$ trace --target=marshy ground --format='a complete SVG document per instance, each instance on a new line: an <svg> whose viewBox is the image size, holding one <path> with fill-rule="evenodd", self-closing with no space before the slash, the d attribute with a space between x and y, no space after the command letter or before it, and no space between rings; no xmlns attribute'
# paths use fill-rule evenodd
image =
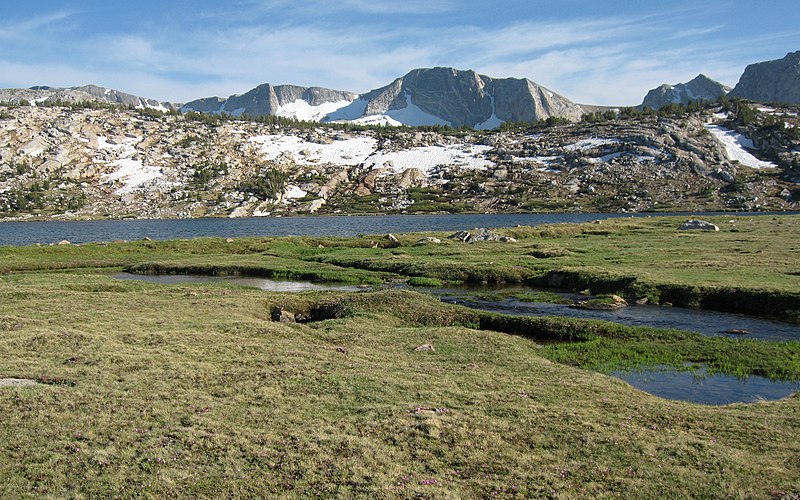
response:
<svg viewBox="0 0 800 500"><path fill-rule="evenodd" d="M415 245L422 235L399 235L397 244L381 237L209 239L31 247L0 247L0 379L32 379L37 385L0 385L0 491L3 496L340 496L461 498L491 496L776 497L800 493L800 398L712 407L658 399L604 373L621 367L697 363L722 373L800 380L800 342L748 341L559 318L512 318L441 303L434 297L411 291L272 293L223 283L164 285L111 278L118 271L230 273L377 284L386 280L525 282L619 294L628 298L712 308L758 307L763 314L797 321L800 304L800 216L715 218L721 232L678 233L679 219L661 218L503 230L518 242L463 244L436 233L442 244ZM279 306L312 319L303 323L274 323L270 313Z"/></svg>

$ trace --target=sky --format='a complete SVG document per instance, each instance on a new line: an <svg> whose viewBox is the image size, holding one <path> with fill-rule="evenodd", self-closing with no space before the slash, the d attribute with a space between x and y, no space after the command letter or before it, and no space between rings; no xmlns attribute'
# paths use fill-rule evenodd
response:
<svg viewBox="0 0 800 500"><path fill-rule="evenodd" d="M800 1L794 0L657 0L493 0L489 1L423 0L93 0L75 1L38 0L34 2L0 0L0 88L46 85L65 87L91 83L150 98L181 102L209 96L226 96L245 92L262 83L317 86L362 93L385 85L415 68L445 66L472 70L494 77L528 78L580 104L637 105L649 89L664 83L686 82L701 73L733 87L748 64L782 57L800 49Z"/></svg>

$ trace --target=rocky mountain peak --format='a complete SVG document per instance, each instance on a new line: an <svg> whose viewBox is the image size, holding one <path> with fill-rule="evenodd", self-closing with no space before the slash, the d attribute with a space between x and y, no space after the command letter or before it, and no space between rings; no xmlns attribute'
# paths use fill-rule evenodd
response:
<svg viewBox="0 0 800 500"><path fill-rule="evenodd" d="M545 119L552 116L576 120L582 116L583 110L580 106L557 94L529 80L512 78L496 79L479 74L473 70L461 70L445 67L415 69L388 85L365 94L359 98L365 102L363 116L384 116L402 123L417 125L447 124L456 127L493 128L505 121L528 121Z"/></svg>
<svg viewBox="0 0 800 500"><path fill-rule="evenodd" d="M800 51L788 53L783 59L767 61L748 65L738 83L731 92L732 96L763 102L800 103Z"/></svg>
<svg viewBox="0 0 800 500"><path fill-rule="evenodd" d="M650 90L643 100L642 107L649 107L653 109L658 109L669 104L687 104L691 101L704 100L715 100L721 96L727 94L730 90L730 88L710 78L703 74L699 74L698 76L686 83L679 83L674 85L664 84L654 89Z"/></svg>

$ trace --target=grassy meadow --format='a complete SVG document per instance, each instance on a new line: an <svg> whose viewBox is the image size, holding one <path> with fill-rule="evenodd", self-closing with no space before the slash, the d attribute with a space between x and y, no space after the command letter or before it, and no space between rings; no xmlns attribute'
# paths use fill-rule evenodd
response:
<svg viewBox="0 0 800 500"><path fill-rule="evenodd" d="M0 497L342 497L685 497L777 498L800 494L800 397L715 407L659 399L602 373L619 366L700 363L720 372L800 381L800 344L707 338L691 333L626 327L595 321L507 317L445 304L425 294L401 290L278 294L221 283L171 286L110 278L117 271L229 273L374 284L390 280L548 283L566 288L619 293L629 298L705 307L773 304L761 313L795 320L800 306L800 217L712 218L722 229L717 233L678 233L679 218L609 220L594 224L510 228L498 232L517 238L517 243L486 242L469 245L443 238L446 234L398 235L398 244L376 235L351 238L239 238L0 248L0 379L35 379L36 386L0 386ZM303 323L272 322L271 311L281 307L312 319ZM442 238L442 244L415 245L425 235Z"/></svg>

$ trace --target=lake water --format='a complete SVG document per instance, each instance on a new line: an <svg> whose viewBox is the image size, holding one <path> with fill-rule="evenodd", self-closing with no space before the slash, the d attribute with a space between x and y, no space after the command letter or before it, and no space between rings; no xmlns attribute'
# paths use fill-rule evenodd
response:
<svg viewBox="0 0 800 500"><path fill-rule="evenodd" d="M62 240L79 243L121 240L136 240L146 237L159 240L210 236L217 237L274 236L354 236L360 234L379 234L430 231L456 231L482 227L494 228L520 225L531 226L554 223L578 223L597 219L670 215L692 216L688 214L630 214L552 213L548 214L483 214L461 215L339 216L240 218L234 219L212 218L163 220L42 221L38 222L0 222L0 245L22 245L56 243ZM708 213L703 215L708 216L721 214ZM765 213L745 215L770 215ZM723 214L732 217L738 214Z"/></svg>

